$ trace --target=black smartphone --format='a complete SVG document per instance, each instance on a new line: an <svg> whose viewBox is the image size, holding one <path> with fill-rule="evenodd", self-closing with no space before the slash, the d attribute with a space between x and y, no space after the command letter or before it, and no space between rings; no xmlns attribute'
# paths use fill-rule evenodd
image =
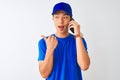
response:
<svg viewBox="0 0 120 80"><path fill-rule="evenodd" d="M74 28L70 28L71 32L74 33ZM74 20L72 17L70 21Z"/></svg>
<svg viewBox="0 0 120 80"><path fill-rule="evenodd" d="M70 28L71 32L74 33L74 28Z"/></svg>

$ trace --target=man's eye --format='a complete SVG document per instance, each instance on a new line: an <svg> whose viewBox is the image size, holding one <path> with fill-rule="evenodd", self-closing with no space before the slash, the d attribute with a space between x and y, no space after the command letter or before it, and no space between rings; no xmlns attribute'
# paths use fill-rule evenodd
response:
<svg viewBox="0 0 120 80"><path fill-rule="evenodd" d="M65 19L69 18L65 16L66 17L62 17Z"/></svg>
<svg viewBox="0 0 120 80"><path fill-rule="evenodd" d="M60 18L57 16L55 16L55 18Z"/></svg>

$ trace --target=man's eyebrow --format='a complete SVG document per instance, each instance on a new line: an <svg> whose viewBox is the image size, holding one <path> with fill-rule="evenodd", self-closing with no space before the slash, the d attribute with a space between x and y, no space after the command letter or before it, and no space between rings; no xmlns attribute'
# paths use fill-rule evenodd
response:
<svg viewBox="0 0 120 80"><path fill-rule="evenodd" d="M66 13L64 13L64 15L69 15Z"/></svg>
<svg viewBox="0 0 120 80"><path fill-rule="evenodd" d="M68 16L68 14L64 14L63 16Z"/></svg>

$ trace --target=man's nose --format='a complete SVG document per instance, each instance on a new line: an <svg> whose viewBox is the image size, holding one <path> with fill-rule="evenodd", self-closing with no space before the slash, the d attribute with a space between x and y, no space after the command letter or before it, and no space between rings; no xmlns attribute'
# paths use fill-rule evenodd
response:
<svg viewBox="0 0 120 80"><path fill-rule="evenodd" d="M64 21L63 20L63 18L59 18L59 22L61 25Z"/></svg>

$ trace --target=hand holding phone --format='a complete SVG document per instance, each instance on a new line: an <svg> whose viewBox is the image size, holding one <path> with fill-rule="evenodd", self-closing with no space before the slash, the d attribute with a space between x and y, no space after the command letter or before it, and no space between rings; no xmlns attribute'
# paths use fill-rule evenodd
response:
<svg viewBox="0 0 120 80"><path fill-rule="evenodd" d="M83 36L81 32L80 31L80 25L75 21L74 20L72 17L70 21L73 21L69 23L69 26L72 33L74 33L74 35L79 35L80 33L81 38Z"/></svg>

